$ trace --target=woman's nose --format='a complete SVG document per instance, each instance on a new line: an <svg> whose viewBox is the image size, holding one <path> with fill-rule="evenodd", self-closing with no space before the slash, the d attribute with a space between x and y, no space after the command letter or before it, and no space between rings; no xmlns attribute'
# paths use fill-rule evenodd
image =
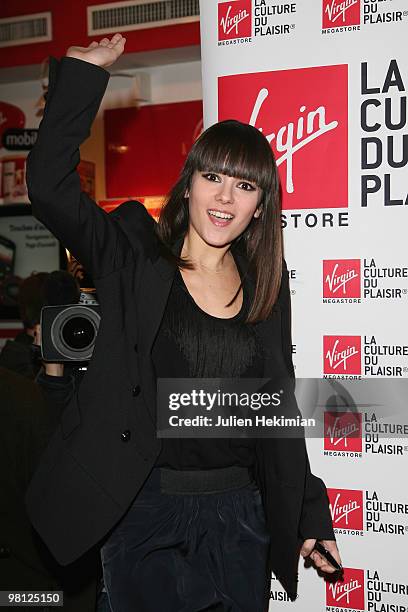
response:
<svg viewBox="0 0 408 612"><path fill-rule="evenodd" d="M223 181L220 185L216 195L216 199L221 202L225 203L232 202L233 198L233 185L227 181Z"/></svg>

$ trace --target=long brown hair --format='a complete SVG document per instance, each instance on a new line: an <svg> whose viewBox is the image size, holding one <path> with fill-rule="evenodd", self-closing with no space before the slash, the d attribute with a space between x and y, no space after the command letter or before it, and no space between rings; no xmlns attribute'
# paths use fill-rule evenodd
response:
<svg viewBox="0 0 408 612"><path fill-rule="evenodd" d="M176 267L192 269L194 265L186 259L177 256L171 249L175 242L186 234L189 222L189 211L188 200L185 196L186 191L190 190L192 177L195 171L214 172L254 182L262 191L260 217L252 219L243 233L234 240L234 244L241 248L249 263L249 269L255 280L255 294L246 320L249 324L264 320L270 315L277 298L281 282L283 241L282 236L279 178L273 153L267 139L254 127L235 120L226 120L213 125L203 132L192 147L177 181L162 208L156 228L156 233L164 248L163 253ZM230 304L236 299L242 283Z"/></svg>

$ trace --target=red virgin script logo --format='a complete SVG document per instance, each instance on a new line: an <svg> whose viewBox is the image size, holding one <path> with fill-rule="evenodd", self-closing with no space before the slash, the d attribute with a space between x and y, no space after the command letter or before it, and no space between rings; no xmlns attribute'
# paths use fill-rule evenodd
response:
<svg viewBox="0 0 408 612"><path fill-rule="evenodd" d="M362 452L362 415L358 412L332 412L326 411L324 414L324 450L356 452Z"/></svg>
<svg viewBox="0 0 408 612"><path fill-rule="evenodd" d="M360 0L323 0L323 7L322 26L324 29L329 28L356 25L360 24Z"/></svg>
<svg viewBox="0 0 408 612"><path fill-rule="evenodd" d="M333 523L333 527L341 529L354 530L363 530L363 492L359 490L331 489L327 489L330 503L330 509Z"/></svg>
<svg viewBox="0 0 408 612"><path fill-rule="evenodd" d="M350 298L361 298L361 263L359 259L323 260L323 298L337 298L341 297Z"/></svg>
<svg viewBox="0 0 408 612"><path fill-rule="evenodd" d="M236 1L223 2L218 5L218 40L226 40L238 38L251 37L251 15L252 11L251 4L251 0L234 0Z"/></svg>
<svg viewBox="0 0 408 612"><path fill-rule="evenodd" d="M279 170L283 195L283 209L304 209L311 208L344 207L348 206L348 65L337 65L226 76L218 78L218 96L219 120L234 118L257 127L266 137L273 149Z"/></svg>
<svg viewBox="0 0 408 612"><path fill-rule="evenodd" d="M326 581L326 606L330 606L360 610L365 610L364 601L365 601L364 592L364 570L353 568L344 568L344 580L331 583Z"/></svg>
<svg viewBox="0 0 408 612"><path fill-rule="evenodd" d="M323 368L324 374L337 374L342 375L346 374L361 375L361 336L323 336Z"/></svg>

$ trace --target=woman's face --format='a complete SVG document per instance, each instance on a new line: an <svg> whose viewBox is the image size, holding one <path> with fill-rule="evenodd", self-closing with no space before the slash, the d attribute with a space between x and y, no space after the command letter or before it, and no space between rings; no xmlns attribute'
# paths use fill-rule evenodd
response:
<svg viewBox="0 0 408 612"><path fill-rule="evenodd" d="M191 189L186 194L189 198L189 223L203 240L208 244L214 246L223 246L231 242L245 230L253 217L257 218L261 211L257 208L263 192L255 183L215 172L195 171L192 178Z"/></svg>

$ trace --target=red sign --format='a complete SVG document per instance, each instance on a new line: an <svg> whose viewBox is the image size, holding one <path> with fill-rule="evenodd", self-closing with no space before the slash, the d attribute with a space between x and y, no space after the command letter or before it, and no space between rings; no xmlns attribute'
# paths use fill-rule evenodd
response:
<svg viewBox="0 0 408 612"><path fill-rule="evenodd" d="M219 77L218 82L218 96L219 120L234 118L257 127L266 137L272 146L279 169L282 187L284 209L298 209L348 207L348 65L336 65Z"/></svg>
<svg viewBox="0 0 408 612"><path fill-rule="evenodd" d="M338 27L356 25L360 25L360 0L323 0L322 11L323 9L322 22L322 26L324 29Z"/></svg>
<svg viewBox="0 0 408 612"><path fill-rule="evenodd" d="M344 568L344 579L341 581L339 580L333 583L326 581L326 606L337 607L343 609L365 610L364 601L364 570L353 568Z"/></svg>
<svg viewBox="0 0 408 612"><path fill-rule="evenodd" d="M325 335L323 338L323 370L324 374L334 374L345 375L343 374L357 375L361 375L361 336L333 336Z"/></svg>
<svg viewBox="0 0 408 612"><path fill-rule="evenodd" d="M341 529L352 530L363 530L363 492L359 490L333 489L327 489L330 505L330 509L332 517L333 527Z"/></svg>
<svg viewBox="0 0 408 612"><path fill-rule="evenodd" d="M360 259L339 259L337 260L323 260L323 298L361 298L361 263Z"/></svg>
<svg viewBox="0 0 408 612"><path fill-rule="evenodd" d="M362 452L362 415L358 412L332 412L326 411L324 414L324 449L335 451Z"/></svg>
<svg viewBox="0 0 408 612"><path fill-rule="evenodd" d="M9 103L4 102L0 101L0 149L1 147L1 142L4 132L9 129L14 128L25 128L25 120L26 120L24 112L18 107Z"/></svg>
<svg viewBox="0 0 408 612"><path fill-rule="evenodd" d="M251 17L252 13L251 0L236 0L234 1L223 2L218 5L218 40L227 40L241 38L251 37L252 21Z"/></svg>

